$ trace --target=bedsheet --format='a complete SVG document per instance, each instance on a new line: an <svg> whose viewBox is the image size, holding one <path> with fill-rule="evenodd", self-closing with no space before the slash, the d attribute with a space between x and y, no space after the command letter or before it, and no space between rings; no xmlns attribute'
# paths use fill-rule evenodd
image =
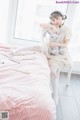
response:
<svg viewBox="0 0 80 120"><path fill-rule="evenodd" d="M5 47L0 49L0 115L2 115L1 113L5 111L9 113L9 120L56 120L56 109L54 101L52 98L52 92L50 86L50 71L47 60L44 54L40 51L39 47L36 48L38 48L36 51L35 47L31 49L23 48L15 48L5 49Z"/></svg>

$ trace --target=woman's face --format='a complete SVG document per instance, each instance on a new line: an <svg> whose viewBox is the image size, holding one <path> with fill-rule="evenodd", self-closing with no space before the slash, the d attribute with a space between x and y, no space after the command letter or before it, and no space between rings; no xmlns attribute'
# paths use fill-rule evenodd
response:
<svg viewBox="0 0 80 120"><path fill-rule="evenodd" d="M57 17L51 20L51 23L56 26L58 27L62 25L63 21L61 16L60 16L58 17Z"/></svg>

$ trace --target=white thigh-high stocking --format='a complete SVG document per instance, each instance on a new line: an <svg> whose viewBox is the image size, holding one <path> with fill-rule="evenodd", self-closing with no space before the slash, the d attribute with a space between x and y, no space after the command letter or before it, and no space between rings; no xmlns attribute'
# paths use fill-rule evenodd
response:
<svg viewBox="0 0 80 120"><path fill-rule="evenodd" d="M52 67L54 66L50 67L51 69L51 87L53 92L52 96L53 95L54 100L57 106L58 100L58 84L60 72L59 67Z"/></svg>

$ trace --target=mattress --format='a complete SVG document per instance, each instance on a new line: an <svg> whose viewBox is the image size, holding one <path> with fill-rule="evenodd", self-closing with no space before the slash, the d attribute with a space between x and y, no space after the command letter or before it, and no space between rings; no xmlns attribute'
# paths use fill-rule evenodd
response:
<svg viewBox="0 0 80 120"><path fill-rule="evenodd" d="M38 47L29 48L13 47L8 48L4 46L0 48L0 117L6 118L6 120L9 118L8 120L56 120L56 109L54 101L52 97L52 92L50 86L50 70L48 64L48 62L44 54L42 53L40 48Z"/></svg>

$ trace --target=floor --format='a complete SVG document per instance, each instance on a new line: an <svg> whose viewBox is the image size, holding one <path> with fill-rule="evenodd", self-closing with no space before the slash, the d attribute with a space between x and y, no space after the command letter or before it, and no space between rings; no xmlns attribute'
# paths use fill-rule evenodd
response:
<svg viewBox="0 0 80 120"><path fill-rule="evenodd" d="M76 75L72 74L71 79L71 84L70 86L66 86L67 78L67 74L65 73L61 73L59 81L59 101L57 107L57 120L80 120L80 75Z"/></svg>

